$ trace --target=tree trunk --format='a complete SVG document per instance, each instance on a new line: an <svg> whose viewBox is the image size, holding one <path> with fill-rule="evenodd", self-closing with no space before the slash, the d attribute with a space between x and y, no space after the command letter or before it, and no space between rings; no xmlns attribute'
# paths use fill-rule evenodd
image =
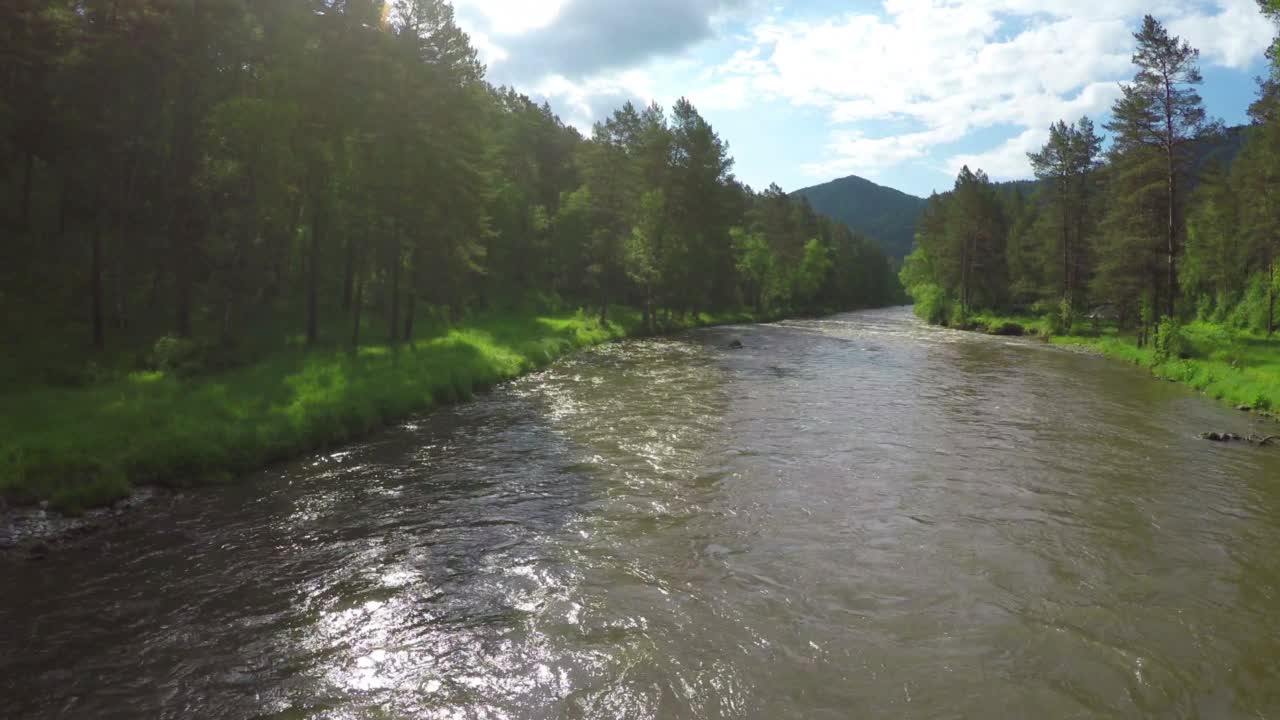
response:
<svg viewBox="0 0 1280 720"><path fill-rule="evenodd" d="M343 302L343 312L351 311L353 297L354 267L354 238L349 235L345 246L344 269Z"/></svg>
<svg viewBox="0 0 1280 720"><path fill-rule="evenodd" d="M1088 297L1087 285L1082 283L1082 263L1081 258L1086 252L1087 246L1085 242L1081 218L1087 210L1082 206L1076 217L1075 228L1075 248L1071 258L1072 292L1071 300L1074 306L1076 297L1075 290L1080 288L1084 285L1085 289L1081 292L1087 301Z"/></svg>
<svg viewBox="0 0 1280 720"><path fill-rule="evenodd" d="M261 216L254 209L250 214L250 219L237 235L233 256L230 276L227 283L227 296L225 301L222 334L222 342L225 347L232 344L233 329L240 321L245 290L245 279L248 261L249 246L261 235ZM256 166L251 165L247 185L247 193L250 198L257 198L256 182Z"/></svg>
<svg viewBox="0 0 1280 720"><path fill-rule="evenodd" d="M1071 264L1070 259L1069 214L1066 193L1063 193L1062 201L1063 205L1062 230L1063 235L1062 239L1063 245L1063 269L1064 273L1063 284L1063 299L1069 303L1072 299Z"/></svg>
<svg viewBox="0 0 1280 720"><path fill-rule="evenodd" d="M601 284L601 290L600 311L599 320L601 324L607 323L608 317L608 295L607 284L602 281Z"/></svg>
<svg viewBox="0 0 1280 720"><path fill-rule="evenodd" d="M1274 334L1274 316L1275 300L1274 296L1275 282L1275 266L1274 257L1268 258L1268 315L1267 326L1268 338Z"/></svg>
<svg viewBox="0 0 1280 720"><path fill-rule="evenodd" d="M100 350L105 349L104 321L103 316L102 270L103 262L102 227L100 212L95 218L91 239L91 314L93 342L94 348Z"/></svg>
<svg viewBox="0 0 1280 720"><path fill-rule="evenodd" d="M170 238L175 286L175 332L180 337L191 337L191 255L188 200L184 199L175 202L174 219L170 231Z"/></svg>
<svg viewBox="0 0 1280 720"><path fill-rule="evenodd" d="M71 195L71 182L69 177L64 176L62 183L61 197L59 203L58 234L60 239L65 237L67 223L68 211Z"/></svg>
<svg viewBox="0 0 1280 720"><path fill-rule="evenodd" d="M363 284L357 280L355 283L353 303L354 303L350 348L351 355L356 355L358 351L360 339L361 319L363 304Z"/></svg>
<svg viewBox="0 0 1280 720"><path fill-rule="evenodd" d="M243 279L245 272L248 238L256 234L256 231L247 229L238 236L231 268L231 272L226 284L226 292L221 333L221 342L226 347L232 346L233 328L239 321L241 313L240 308L244 284Z"/></svg>
<svg viewBox="0 0 1280 720"><path fill-rule="evenodd" d="M390 309L389 327L388 332L389 342L394 346L398 341L400 331L399 324L400 280L401 268L401 261L398 240L393 251L391 261L391 279L389 303Z"/></svg>
<svg viewBox="0 0 1280 720"><path fill-rule="evenodd" d="M22 190L22 202L20 216L21 225L25 228L29 226L31 197L32 191L34 168L34 152L28 149L25 154L24 176Z"/></svg>
<svg viewBox="0 0 1280 720"><path fill-rule="evenodd" d="M1172 149L1170 149L1168 159L1168 214L1167 237L1167 316L1173 318L1175 314L1177 280L1176 273L1176 228L1175 215L1176 193L1176 180L1174 174L1174 162Z"/></svg>
<svg viewBox="0 0 1280 720"><path fill-rule="evenodd" d="M126 285L124 262L128 245L126 239L128 227L128 218L131 207L137 172L136 158L131 154L126 162L127 168L123 174L126 179L122 187L117 209L115 235L117 251L114 256L115 303L116 327L121 329L127 326L127 317L125 305Z"/></svg>
<svg viewBox="0 0 1280 720"><path fill-rule="evenodd" d="M415 316L416 296L411 282L406 300L403 339L404 343L411 343L413 339Z"/></svg>
<svg viewBox="0 0 1280 720"><path fill-rule="evenodd" d="M1176 220L1175 216L1176 194L1175 159L1176 139L1174 131L1173 84L1167 73L1164 79L1165 100L1164 107L1166 125L1165 146L1167 165L1167 286L1167 316L1173 318L1175 313L1177 280L1176 275Z"/></svg>
<svg viewBox="0 0 1280 720"><path fill-rule="evenodd" d="M416 294L419 271L418 265L419 259L419 250L416 243L411 254L408 283L408 288L405 311L405 318L403 338L404 342L408 343L412 342L417 298Z"/></svg>
<svg viewBox="0 0 1280 720"><path fill-rule="evenodd" d="M263 289L263 300L274 300L278 298L286 281L286 265L292 258L293 243L303 222L305 207L302 197L295 197L292 203L289 216L291 221L283 233L271 232L271 245L269 249L269 270L270 278Z"/></svg>
<svg viewBox="0 0 1280 720"><path fill-rule="evenodd" d="M319 196L314 202L307 276L306 301L306 343L310 346L315 345L318 340L318 304L319 258L326 218L326 200Z"/></svg>
<svg viewBox="0 0 1280 720"><path fill-rule="evenodd" d="M174 203L169 230L175 285L175 331L179 337L190 337L192 306L192 257L194 246L192 239L192 218L194 211L194 190L192 186L195 164L194 150L195 136L195 57L187 57L183 70L174 118L172 190L174 194ZM199 13L192 3L184 37L186 45L194 54L202 43Z"/></svg>
<svg viewBox="0 0 1280 720"><path fill-rule="evenodd" d="M655 312L653 298L652 283L646 283L645 298L645 322L649 334L656 334Z"/></svg>

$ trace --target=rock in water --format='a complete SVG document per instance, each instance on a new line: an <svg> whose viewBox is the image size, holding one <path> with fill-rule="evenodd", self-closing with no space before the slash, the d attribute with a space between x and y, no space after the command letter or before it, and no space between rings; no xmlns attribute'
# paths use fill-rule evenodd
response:
<svg viewBox="0 0 1280 720"><path fill-rule="evenodd" d="M1214 442L1222 442L1243 441L1247 439L1234 433L1205 432L1200 434L1200 438Z"/></svg>
<svg viewBox="0 0 1280 720"><path fill-rule="evenodd" d="M729 342L728 347L730 349L743 349L744 346L740 339L734 339Z"/></svg>

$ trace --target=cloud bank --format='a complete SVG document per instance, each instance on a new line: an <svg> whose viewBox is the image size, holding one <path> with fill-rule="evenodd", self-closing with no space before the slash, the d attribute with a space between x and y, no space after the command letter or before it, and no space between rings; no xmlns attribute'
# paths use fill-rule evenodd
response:
<svg viewBox="0 0 1280 720"><path fill-rule="evenodd" d="M826 153L804 165L805 174L821 179L854 173L868 174L907 163L926 163L950 174L964 164L981 167L994 177L1024 177L1030 172L1024 153L1041 145L1053 120L1103 115L1119 93L1118 83L1131 77L1132 33L1144 13L1151 12L1202 51L1202 65L1244 69L1259 60L1276 29L1262 17L1254 0L1072 0L883 0L876 11L798 14L795 9L769 8L751 0L654 0L628 3L599 0L457 0L459 18L475 38L495 80L550 99L570 121L586 125L625 99L670 101L686 93L703 106L744 113L776 103L817 110L825 117ZM998 128L994 146L973 150L975 133ZM720 57L705 57L708 44L721 51Z"/></svg>

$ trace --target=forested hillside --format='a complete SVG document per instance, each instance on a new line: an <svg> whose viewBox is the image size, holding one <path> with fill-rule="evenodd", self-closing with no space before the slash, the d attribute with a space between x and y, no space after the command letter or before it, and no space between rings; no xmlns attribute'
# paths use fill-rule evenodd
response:
<svg viewBox="0 0 1280 720"><path fill-rule="evenodd" d="M853 176L795 191L792 196L806 198L817 212L842 222L855 231L874 239L886 254L897 262L912 252L920 218L927 204L927 200ZM1198 138L1189 149L1192 182L1198 178L1199 171L1213 162L1228 168L1243 148L1247 127L1231 127L1217 133ZM1028 179L992 183L1001 192L1017 191L1029 196L1040 187L1040 180Z"/></svg>
<svg viewBox="0 0 1280 720"><path fill-rule="evenodd" d="M901 274L922 315L933 321L961 325L976 311L1032 312L1046 317L1055 332L1071 333L1087 315L1114 318L1122 328L1136 328L1140 344L1161 324L1172 338L1179 324L1196 319L1271 333L1275 329L1276 259L1280 249L1280 124L1277 77L1262 81L1249 128L1224 129L1205 114L1199 93L1198 52L1149 16L1136 34L1135 75L1111 110L1109 149L1104 153L1104 135L1088 118L1055 124L1045 148L1029 156L1040 184L1034 194L1000 192L981 170L962 169L952 192L931 198L920 221L916 247Z"/></svg>
<svg viewBox="0 0 1280 720"><path fill-rule="evenodd" d="M800 203L752 191L734 179L728 145L686 100L671 108L623 106L586 137L516 90L488 86L474 50L443 0L164 1L16 0L6 10L0 117L4 314L7 338L78 333L68 348L110 348L172 336L236 345L266 324L289 316L307 344L338 339L324 336L336 316L348 318L342 341L360 342L358 317L380 319L369 340L407 341L424 311L459 319L471 310L521 306L594 306L603 317L610 302L680 313L741 307L800 310L881 304L893 298L895 283L878 248Z"/></svg>
<svg viewBox="0 0 1280 720"><path fill-rule="evenodd" d="M1271 48L1272 74L1260 81L1247 128L1224 128L1207 115L1197 88L1203 83L1197 50L1148 15L1135 36L1134 79L1123 87L1103 130L1110 134L1110 146L1090 118L1054 124L1044 148L1028 155L1039 182L1031 195L998 187L980 170L962 169L951 192L931 198L921 219L916 246L900 273L920 316L935 323L1002 334L1038 333L1149 367L1158 376L1185 383L1239 407L1272 414L1280 407L1280 342L1275 341L1280 274L1275 271L1280 248L1280 47ZM1259 0L1264 13L1280 22L1280 2Z"/></svg>
<svg viewBox="0 0 1280 720"><path fill-rule="evenodd" d="M891 188L881 186L857 176L851 176L795 191L792 196L805 198L817 212L842 222L855 231L869 236L878 242L886 254L893 258L901 259L911 252L918 220L927 201Z"/></svg>

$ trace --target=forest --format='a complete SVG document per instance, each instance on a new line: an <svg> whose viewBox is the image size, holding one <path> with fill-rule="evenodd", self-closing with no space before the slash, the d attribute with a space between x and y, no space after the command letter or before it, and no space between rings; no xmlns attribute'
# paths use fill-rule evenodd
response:
<svg viewBox="0 0 1280 720"><path fill-rule="evenodd" d="M1197 50L1148 15L1135 35L1134 78L1123 85L1102 132L1089 117L1053 124L1044 147L1028 156L1038 182L1030 193L1023 185L996 185L979 169L962 168L951 192L931 196L920 221L915 248L900 273L921 317L936 324L1008 334L1036 333L1103 349L1253 409L1280 408L1280 343L1270 344L1277 328L1280 245L1280 51L1270 49L1271 75L1258 81L1258 94L1249 109L1251 125L1232 130L1208 117L1197 89L1203 82ZM1224 162L1209 150L1243 140L1241 148ZM1268 17L1280 21L1280 2L1259 0Z"/></svg>
<svg viewBox="0 0 1280 720"><path fill-rule="evenodd" d="M456 320L474 309L534 304L607 307L612 301L680 313L743 307L791 309L869 305L893 298L894 282L874 247L772 188L759 194L734 179L728 145L686 100L671 108L623 106L585 138L543 106L509 88L491 87L449 4L438 0L287 0L283 2L135 0L45 2L21 0L4 26L10 54L0 114L6 207L6 303L30 307L41 332L78 324L87 343L100 349L131 340L132 329L236 344L278 306L298 306L305 342L318 343L327 316L366 309L385 318L382 341L412 340L419 312L441 312Z"/></svg>
<svg viewBox="0 0 1280 720"><path fill-rule="evenodd" d="M118 495L128 480L237 470L366 428L545 361L564 345L713 322L885 305L902 299L896 275L878 246L773 186L759 193L735 179L728 144L686 99L670 107L624 105L585 135L515 89L490 85L475 50L444 0L8 0L0 30L0 209L0 298L7 351L0 365L6 407L0 489L26 500L98 484L104 497ZM319 363L349 386L352 373L382 386L336 397L328 380L308 392L277 392ZM398 347L472 341L479 352L517 357L500 362L443 360L440 348L399 359Z"/></svg>

